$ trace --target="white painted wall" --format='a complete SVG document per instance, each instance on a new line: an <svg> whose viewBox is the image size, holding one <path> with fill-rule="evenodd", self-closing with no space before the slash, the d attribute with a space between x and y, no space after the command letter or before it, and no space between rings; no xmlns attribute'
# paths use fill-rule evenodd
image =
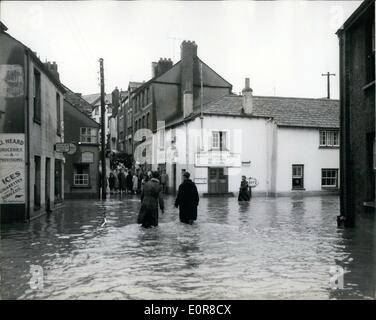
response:
<svg viewBox="0 0 376 320"><path fill-rule="evenodd" d="M268 123L266 119L252 118L254 119L223 116L205 116L203 124L204 132L203 136L204 150L207 151L210 145L212 131L220 130L227 131L227 139L230 152L235 153L240 153L241 161L251 161L250 166L242 165L235 167L228 167L227 170L229 186L229 192L238 192L242 175L249 177L256 177L260 184L253 190L256 192L265 192L270 191L270 179L271 173L267 171L272 167L269 163L271 161L270 152L267 152L270 142L268 131L272 126ZM192 181L196 178L208 178L208 167L195 167L195 155L199 150L201 143L201 122L200 118L196 118L195 120L181 125L175 129L176 133L176 147L178 151L177 166L177 187L181 181L181 170L186 168L191 174ZM166 144L165 147L166 157L169 143L172 138L171 134L172 130L166 130L165 137ZM200 193L208 192L208 184L196 184ZM171 169L167 163L167 170L170 180L170 186L173 182Z"/></svg>
<svg viewBox="0 0 376 320"><path fill-rule="evenodd" d="M272 193L292 192L292 164L304 164L304 186L307 191L322 191L321 184L321 168L339 168L339 149L325 149L319 148L319 129L277 127L273 120L265 118L244 118L225 116L205 116L203 125L204 129L204 150L207 151L209 146L209 138L214 130L228 131L228 145L230 152L240 153L242 162L252 161L250 166L242 165L238 167L227 167L229 186L229 192L238 192L242 175L256 178L260 184L253 189L253 193L274 194ZM200 118L176 127L176 147L178 151L177 166L177 187L181 182L181 169L189 170L192 179L208 177L208 167L195 167L195 153L199 151L201 138L200 131ZM155 152L162 152L166 158L157 157L161 163L168 162L166 167L171 187L173 183L172 166L168 160L168 148L172 139L172 130L165 130L165 147L163 151L158 149L158 136L154 136L155 141L154 146ZM208 184L196 184L200 193L208 192Z"/></svg>
<svg viewBox="0 0 376 320"><path fill-rule="evenodd" d="M319 148L319 129L278 127L277 142L277 169L276 192L292 192L292 164L304 164L304 188L308 191L321 191L321 168L328 168L339 169L339 149L328 149Z"/></svg>
<svg viewBox="0 0 376 320"><path fill-rule="evenodd" d="M39 156L41 159L41 176L40 183L41 203L42 209L46 205L45 200L46 191L50 194L51 206L53 207L54 199L54 193L55 173L54 171L55 159L64 160L63 154L54 151L54 145L58 142L63 142L64 136L64 125L63 120L64 106L63 95L37 65L30 59L29 72L29 96L33 98L34 67L40 72L41 78L41 124L38 124L33 121L34 115L33 99L29 99L29 123L30 133L29 137L30 141L30 157L29 161L30 165L30 193L29 204L32 209L34 206L34 187L35 179L34 156ZM61 137L57 135L56 93L60 94L60 115L62 132ZM46 158L50 158L50 169L49 190L45 190L46 168ZM64 199L64 190L63 186L64 176L64 170L62 170L61 184L62 196Z"/></svg>

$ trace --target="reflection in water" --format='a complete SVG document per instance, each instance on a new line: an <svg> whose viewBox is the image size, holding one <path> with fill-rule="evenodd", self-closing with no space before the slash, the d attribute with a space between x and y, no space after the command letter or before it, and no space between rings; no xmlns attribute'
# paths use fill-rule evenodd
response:
<svg viewBox="0 0 376 320"><path fill-rule="evenodd" d="M113 196L104 203L100 202L70 201L56 213L45 216L28 224L9 225L2 227L1 242L1 299L150 299L249 299L354 298L374 298L376 277L375 266L375 225L372 217L365 218L356 229L338 229L336 223L339 207L338 197L276 198L252 198L250 202L239 203L236 198L201 198L197 222L192 225L180 224L177 210L173 206L173 197L166 198L166 210L164 215L160 215L159 227L145 230L135 223L140 204L137 196ZM331 290L329 286L329 268L335 264L345 269L344 290ZM43 267L43 290L32 290L29 285L31 264Z"/></svg>

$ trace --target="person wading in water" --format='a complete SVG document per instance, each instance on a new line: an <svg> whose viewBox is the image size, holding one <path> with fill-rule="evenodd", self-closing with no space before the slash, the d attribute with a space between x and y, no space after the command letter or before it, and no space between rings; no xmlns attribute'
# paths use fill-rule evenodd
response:
<svg viewBox="0 0 376 320"><path fill-rule="evenodd" d="M188 171L183 174L183 182L179 187L177 197L175 201L175 207L178 208L179 206L179 215L180 221L184 223L191 224L197 219L197 207L199 203L199 197L196 185L191 179L189 179L190 175Z"/></svg>
<svg viewBox="0 0 376 320"><path fill-rule="evenodd" d="M143 224L141 225L145 228L155 227L158 226L158 203L161 210L162 214L164 213L164 202L162 194L162 188L160 184L158 179L159 175L158 172L153 172L150 181L146 182L143 188L141 195L141 206L137 221L138 224Z"/></svg>

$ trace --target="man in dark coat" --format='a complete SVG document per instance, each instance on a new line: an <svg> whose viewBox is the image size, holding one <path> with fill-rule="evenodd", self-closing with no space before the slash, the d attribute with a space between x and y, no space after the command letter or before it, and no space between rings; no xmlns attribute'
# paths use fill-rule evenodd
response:
<svg viewBox="0 0 376 320"><path fill-rule="evenodd" d="M123 169L120 169L120 171L118 175L118 179L119 189L120 193L125 192L126 188L126 179Z"/></svg>
<svg viewBox="0 0 376 320"><path fill-rule="evenodd" d="M129 169L128 174L126 177L126 186L128 193L132 193L131 194L133 193L132 189L133 191L133 175L131 169L130 171Z"/></svg>
<svg viewBox="0 0 376 320"><path fill-rule="evenodd" d="M158 203L163 214L164 212L164 202L162 194L162 188L159 182L157 172L153 172L151 180L146 183L143 188L141 195L141 206L137 222L145 228L155 227L158 226Z"/></svg>
<svg viewBox="0 0 376 320"><path fill-rule="evenodd" d="M179 187L177 197L175 201L175 208L179 207L179 217L181 222L191 224L197 219L197 207L199 203L199 198L197 188L190 178L189 180L190 175L187 171L183 175L183 182Z"/></svg>

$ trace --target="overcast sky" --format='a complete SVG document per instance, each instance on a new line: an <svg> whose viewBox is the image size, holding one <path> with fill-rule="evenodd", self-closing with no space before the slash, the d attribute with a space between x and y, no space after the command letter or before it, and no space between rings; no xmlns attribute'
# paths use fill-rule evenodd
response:
<svg viewBox="0 0 376 320"><path fill-rule="evenodd" d="M171 58L175 64L180 58L180 43L184 40L194 40L198 46L198 56L213 69L233 85L234 92L239 93L244 86L244 77L250 77L254 95L261 95L320 98L327 95L326 78L320 74L329 71L337 75L331 78L331 98L338 98L338 60L338 39L335 33L362 1L228 1L224 2L154 1L84 1L28 2L0 1L0 19L8 28L8 33L38 53L42 61L57 61L61 80L71 90L85 94L100 92L98 76L99 58L104 58L106 92L110 93L116 87L125 89L130 81L148 81L151 77L151 61L157 61L161 57Z"/></svg>

